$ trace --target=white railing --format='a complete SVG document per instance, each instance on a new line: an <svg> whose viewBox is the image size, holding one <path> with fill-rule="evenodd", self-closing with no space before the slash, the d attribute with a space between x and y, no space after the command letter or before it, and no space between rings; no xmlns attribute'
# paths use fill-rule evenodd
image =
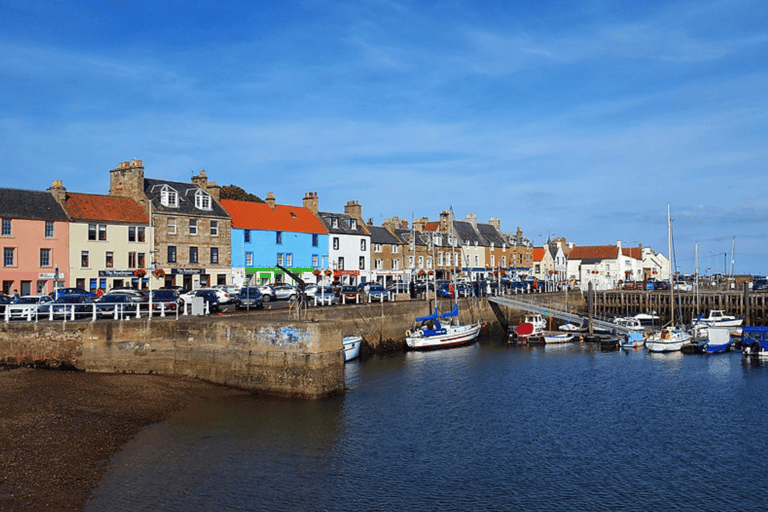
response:
<svg viewBox="0 0 768 512"><path fill-rule="evenodd" d="M121 321L144 317L151 320L154 315L164 318L168 316L167 312L173 312L178 320L182 306L184 310L181 314L186 315L190 314L187 309L187 301L179 304L173 303L169 308L167 303L162 302L144 303L123 302L115 303L104 303L100 302L91 304L87 309L77 304L56 304L52 303L40 304L32 304L27 307L18 315L11 316L12 303L6 305L3 317L5 323L17 318L28 322L44 320L52 321L60 318L65 322L90 317L90 321L94 321L100 318L108 318ZM207 316L210 312L209 305L206 301L204 312Z"/></svg>

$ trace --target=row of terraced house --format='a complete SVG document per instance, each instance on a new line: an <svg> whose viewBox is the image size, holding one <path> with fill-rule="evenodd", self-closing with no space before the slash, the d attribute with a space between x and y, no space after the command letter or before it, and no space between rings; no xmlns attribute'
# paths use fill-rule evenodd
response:
<svg viewBox="0 0 768 512"><path fill-rule="evenodd" d="M22 294L50 293L57 287L76 287L93 291L118 287L153 288L179 286L188 289L211 285L291 282L277 266L287 268L309 282L331 279L354 285L372 281L387 285L391 282L462 277L467 279L534 276L555 281L597 279L596 273L560 260L556 250L549 260L538 252L518 227L516 233L502 233L498 217L481 224L473 214L457 221L449 210L441 213L438 222L424 218L411 221L395 217L384 221L380 227L363 221L361 204L350 200L340 213L320 210L318 193L305 192L301 206L278 204L270 192L263 203L221 199L221 188L202 171L188 183L146 178L141 160L131 160L110 171L110 189L107 195L68 192L60 180L44 191L0 189L2 265L0 278L5 294L17 290ZM645 274L642 255L619 250L614 271L620 267ZM546 254L552 255L551 246L573 254L572 246L550 240Z"/></svg>

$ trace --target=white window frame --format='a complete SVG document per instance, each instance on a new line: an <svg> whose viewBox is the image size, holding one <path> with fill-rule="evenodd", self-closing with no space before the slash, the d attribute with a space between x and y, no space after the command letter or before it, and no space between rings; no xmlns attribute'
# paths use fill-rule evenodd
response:
<svg viewBox="0 0 768 512"><path fill-rule="evenodd" d="M161 205L168 207L179 207L179 196L178 191L167 185L164 185L161 189Z"/></svg>
<svg viewBox="0 0 768 512"><path fill-rule="evenodd" d="M210 195L201 190L197 190L195 193L195 207L198 209L208 211L212 210L212 200Z"/></svg>

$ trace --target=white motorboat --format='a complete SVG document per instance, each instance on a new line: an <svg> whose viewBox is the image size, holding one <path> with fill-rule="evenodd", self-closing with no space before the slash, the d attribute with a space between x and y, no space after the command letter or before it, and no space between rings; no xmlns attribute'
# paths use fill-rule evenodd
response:
<svg viewBox="0 0 768 512"><path fill-rule="evenodd" d="M630 331L626 337L620 338L619 343L620 347L626 349L634 349L643 347L645 344L645 336L642 332L636 331Z"/></svg>
<svg viewBox="0 0 768 512"><path fill-rule="evenodd" d="M440 318L458 318L458 305L450 312L442 314L436 309L433 314L415 319L422 325L406 332L406 343L408 347L416 350L454 347L468 344L475 340L481 332L482 323L442 325Z"/></svg>
<svg viewBox="0 0 768 512"><path fill-rule="evenodd" d="M574 336L573 334L564 334L544 333L543 335L544 343L549 344L565 343L569 342L573 340Z"/></svg>
<svg viewBox="0 0 768 512"><path fill-rule="evenodd" d="M354 359L359 356L360 349L362 342L362 336L347 336L343 338L344 360L346 362Z"/></svg>
<svg viewBox="0 0 768 512"><path fill-rule="evenodd" d="M669 352L680 351L684 345L690 341L691 337L687 332L678 329L670 328L665 328L658 332L652 334L647 337L645 344L649 351L654 352Z"/></svg>
<svg viewBox="0 0 768 512"><path fill-rule="evenodd" d="M726 315L724 310L710 310L708 317L698 317L694 323L694 328L699 327L722 327L733 328L740 327L743 322L743 318L739 318L731 315Z"/></svg>

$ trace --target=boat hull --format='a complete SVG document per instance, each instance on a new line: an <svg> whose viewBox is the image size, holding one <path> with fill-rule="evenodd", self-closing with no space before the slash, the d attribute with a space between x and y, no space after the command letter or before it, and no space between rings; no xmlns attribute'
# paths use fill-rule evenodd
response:
<svg viewBox="0 0 768 512"><path fill-rule="evenodd" d="M545 344L550 344L567 343L572 341L574 337L572 334L557 334L559 335L544 334L543 339Z"/></svg>
<svg viewBox="0 0 768 512"><path fill-rule="evenodd" d="M343 338L344 358L345 362L355 359L359 356L360 349L362 342L362 337L358 336L349 336Z"/></svg>
<svg viewBox="0 0 768 512"><path fill-rule="evenodd" d="M425 350L455 347L466 345L474 341L479 336L482 325L478 324L473 324L453 326L448 326L439 330L443 332L426 333L420 330L410 334L406 338L406 344L410 349L419 350Z"/></svg>

